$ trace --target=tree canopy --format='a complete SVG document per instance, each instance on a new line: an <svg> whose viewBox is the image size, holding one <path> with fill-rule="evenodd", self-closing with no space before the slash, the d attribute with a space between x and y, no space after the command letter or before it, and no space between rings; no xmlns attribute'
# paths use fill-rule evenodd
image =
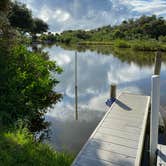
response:
<svg viewBox="0 0 166 166"><path fill-rule="evenodd" d="M134 39L153 39L157 40L162 36L166 36L166 19L165 21L163 17L157 17L154 15L150 16L146 16L144 15L139 18L135 19L124 20L120 25L116 25L112 26L111 25L105 26L87 31L81 30L72 30L64 31L60 36L60 40L63 42L70 43L74 43L82 41L111 41L117 39L133 40Z"/></svg>
<svg viewBox="0 0 166 166"><path fill-rule="evenodd" d="M54 92L53 88L58 82L55 77L50 77L50 71L51 71L57 74L62 71L60 67L55 62L49 61L47 53L40 51L29 51L23 42L19 42L18 38L23 38L22 31L32 31L30 25L36 26L35 32L32 33L40 33L44 31L49 27L41 20L32 18L31 12L26 8L26 6L19 3L11 3L3 0L3 4L7 8L1 11L0 10L1 17L4 23L0 22L0 85L0 93L1 91L0 100L0 125L12 125L19 119L23 120L31 131L38 131L46 127L43 116L47 112L47 108L61 99L61 94Z"/></svg>
<svg viewBox="0 0 166 166"><path fill-rule="evenodd" d="M47 32L48 28L48 24L46 23L42 20L38 18L35 18L33 21L34 24L33 24L31 32L36 33L38 33Z"/></svg>
<svg viewBox="0 0 166 166"><path fill-rule="evenodd" d="M13 2L11 6L11 9L8 15L8 18L12 27L17 28L24 32L39 33L46 32L48 29L48 24L44 22L44 21L38 18L33 18L32 16L32 12L27 8L25 4L19 3L17 2Z"/></svg>

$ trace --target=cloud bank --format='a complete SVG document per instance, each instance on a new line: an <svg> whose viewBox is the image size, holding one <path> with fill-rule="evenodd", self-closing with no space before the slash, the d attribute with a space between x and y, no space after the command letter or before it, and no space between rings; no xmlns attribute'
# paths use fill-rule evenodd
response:
<svg viewBox="0 0 166 166"><path fill-rule="evenodd" d="M166 0L69 0L18 0L21 2L25 3L28 8L32 10L33 16L38 17L46 21L50 26L50 30L55 32L56 31L61 31L69 29L91 29L110 24L112 25L119 24L122 20L130 18L135 18L144 14L148 15L157 14L155 15L166 17Z"/></svg>

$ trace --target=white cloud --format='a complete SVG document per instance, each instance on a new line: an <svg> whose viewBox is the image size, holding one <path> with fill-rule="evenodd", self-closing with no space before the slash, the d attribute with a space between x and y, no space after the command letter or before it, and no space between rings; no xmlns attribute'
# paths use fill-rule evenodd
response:
<svg viewBox="0 0 166 166"><path fill-rule="evenodd" d="M52 17L51 13L52 15L52 11L46 6L43 6L40 12L39 13L38 17L39 17L45 21L47 22L50 18L51 17Z"/></svg>
<svg viewBox="0 0 166 166"><path fill-rule="evenodd" d="M67 21L70 17L70 14L67 12L63 11L59 9L57 9L54 13L53 18L54 18L59 22L63 22Z"/></svg>
<svg viewBox="0 0 166 166"><path fill-rule="evenodd" d="M50 31L61 31L71 29L91 29L102 26L110 24L114 25L119 23L123 20L131 18L136 18L144 14L150 15L155 14L161 16L166 17L166 0L103 0L105 1L97 0L69 0L71 1L65 0L37 0L39 1L33 0L18 0L25 3L26 3L28 7L33 11L33 15L41 18L47 22L50 26Z"/></svg>
<svg viewBox="0 0 166 166"><path fill-rule="evenodd" d="M38 13L38 17L42 19L47 22L51 20L54 21L52 20L59 22L63 22L67 21L70 17L70 14L67 12L60 9L52 9L45 5L40 9L42 10Z"/></svg>
<svg viewBox="0 0 166 166"><path fill-rule="evenodd" d="M111 66L109 72L108 70L107 75L109 83L114 83L118 84L122 83L129 82L136 80L139 80L149 76L150 73L152 73L153 67L146 67L148 68L144 67L142 70L139 66L132 62L129 67L127 63L124 63L122 68L121 64L122 65L121 63L116 64L117 68L115 72L111 72L114 71L115 66L113 65Z"/></svg>
<svg viewBox="0 0 166 166"><path fill-rule="evenodd" d="M50 56L51 60L55 60L58 64L58 65L62 66L67 64L71 62L71 60L70 56L69 56L66 54L56 54L56 56L51 56L51 58Z"/></svg>
<svg viewBox="0 0 166 166"><path fill-rule="evenodd" d="M127 5L131 5L133 7L132 10L133 11L143 13L147 14L145 13L160 15L166 14L166 1L162 0L154 0L150 1L146 0L148 1L144 0L121 0L121 3Z"/></svg>
<svg viewBox="0 0 166 166"><path fill-rule="evenodd" d="M34 0L18 0L21 2L25 4L26 4L27 8L31 9L33 12L34 13L36 13L36 9L34 5L33 7L33 4ZM15 0L14 0L12 1L17 1Z"/></svg>

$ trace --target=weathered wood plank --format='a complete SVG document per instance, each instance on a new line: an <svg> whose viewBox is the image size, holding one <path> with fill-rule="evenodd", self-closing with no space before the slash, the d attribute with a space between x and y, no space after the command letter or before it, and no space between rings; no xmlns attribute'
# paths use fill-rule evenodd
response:
<svg viewBox="0 0 166 166"><path fill-rule="evenodd" d="M100 127L98 131L98 133L104 134L112 136L120 136L122 138L126 138L126 139L130 138L132 140L138 141L139 140L139 136L140 134L135 132L134 134L130 132L127 132L123 130L119 130L107 128Z"/></svg>
<svg viewBox="0 0 166 166"><path fill-rule="evenodd" d="M126 166L134 165L134 160L135 162L134 158L130 157L126 155L122 155L117 153L110 152L99 149L101 148L97 149L86 148L83 152L83 155L96 159L98 159L103 160L108 162L117 164L121 165ZM79 164L79 161L78 162Z"/></svg>
<svg viewBox="0 0 166 166"><path fill-rule="evenodd" d="M107 165L114 166L118 165L127 166L136 166L140 165L141 157L142 150L143 146L146 123L148 115L148 109L150 102L150 97L141 95L135 95L126 93L122 93L114 103L109 110L105 115L102 120L93 133L76 158L72 165L75 166L99 166L97 165L103 166Z"/></svg>
<svg viewBox="0 0 166 166"><path fill-rule="evenodd" d="M140 133L140 128L138 128L131 126L126 125L124 126L120 124L118 125L114 125L113 123L110 127L109 123L103 123L102 126L106 128L108 128L120 130L126 130L127 131Z"/></svg>
<svg viewBox="0 0 166 166"><path fill-rule="evenodd" d="M100 165L105 166L119 166L119 164L111 163L103 160L91 158L92 157L88 158L87 156L82 155L81 160L80 158L79 163L78 163L74 166L102 166Z"/></svg>
<svg viewBox="0 0 166 166"><path fill-rule="evenodd" d="M129 120L130 121L123 120L111 119L111 120L107 118L106 118L103 124L107 124L111 126L129 126L137 128L141 128L140 124L142 124L140 122L136 122Z"/></svg>
<svg viewBox="0 0 166 166"><path fill-rule="evenodd" d="M111 152L118 153L122 155L124 155L135 158L136 157L136 153L135 149L124 146L123 146L116 144L111 143L103 141L95 140L97 139L92 139L90 143L89 142L88 147L92 147L89 149L96 149L100 148L99 149Z"/></svg>
<svg viewBox="0 0 166 166"><path fill-rule="evenodd" d="M122 127L120 128L116 126L111 126L103 125L101 126L104 130L104 128L110 130L108 129L112 130L111 129L119 131L122 131L127 133L136 134L140 135L140 130L136 130L135 128L129 127L128 126Z"/></svg>
<svg viewBox="0 0 166 166"><path fill-rule="evenodd" d="M137 149L138 145L138 141L136 141L128 139L123 138L116 136L111 136L103 134L97 133L96 133L94 137L96 139L102 141L104 141L112 143L119 145L130 147L136 149Z"/></svg>

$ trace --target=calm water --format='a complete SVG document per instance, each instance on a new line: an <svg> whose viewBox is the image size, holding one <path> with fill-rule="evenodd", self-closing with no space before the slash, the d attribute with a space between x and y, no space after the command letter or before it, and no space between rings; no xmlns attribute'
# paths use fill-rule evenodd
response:
<svg viewBox="0 0 166 166"><path fill-rule="evenodd" d="M117 83L118 93L124 91L148 95L150 95L150 82L154 67L153 63L154 57L154 53L150 54L145 53L145 59L139 59L143 53L131 53L135 54L133 59L124 56L133 56L129 53L124 51L113 53L107 49L104 51L92 49L88 50L84 49L84 52L78 52L77 63L78 72L77 70L78 84L78 106L79 118L77 122L75 118L75 51L68 50L55 46L53 46L44 50L49 52L51 60L56 60L59 65L63 68L64 72L60 76L55 75L60 81L59 85L54 88L57 91L63 94L63 100L53 107L46 116L46 119L51 122L49 137L48 141L52 146L59 150L69 151L75 153L79 151L94 129L104 114L107 109L105 102L109 96L109 85L112 83ZM163 108L166 107L166 63L163 62L161 72L161 104Z"/></svg>

